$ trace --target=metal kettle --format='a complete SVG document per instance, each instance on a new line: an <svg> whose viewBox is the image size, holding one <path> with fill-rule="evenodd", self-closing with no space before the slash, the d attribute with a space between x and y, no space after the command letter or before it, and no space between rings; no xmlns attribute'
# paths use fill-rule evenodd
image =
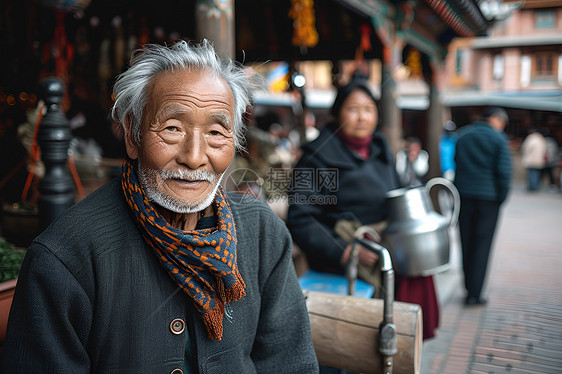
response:
<svg viewBox="0 0 562 374"><path fill-rule="evenodd" d="M382 241L389 251L397 274L407 276L425 276L435 274L447 270L449 263L449 228L456 225L460 208L460 199L458 191L450 180L438 177L429 180L425 186L402 188L389 191L386 195L386 201L389 214L388 225L382 233ZM448 219L434 210L429 191L436 186L440 186L452 196L453 203L452 212Z"/></svg>

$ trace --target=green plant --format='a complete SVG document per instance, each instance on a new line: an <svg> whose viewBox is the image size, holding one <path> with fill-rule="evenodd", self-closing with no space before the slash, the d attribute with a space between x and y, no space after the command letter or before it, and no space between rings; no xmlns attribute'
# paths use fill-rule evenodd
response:
<svg viewBox="0 0 562 374"><path fill-rule="evenodd" d="M0 237L0 283L9 280L14 279L18 277L19 272L23 259L25 255L25 250L18 249L12 244L7 241L2 237Z"/></svg>

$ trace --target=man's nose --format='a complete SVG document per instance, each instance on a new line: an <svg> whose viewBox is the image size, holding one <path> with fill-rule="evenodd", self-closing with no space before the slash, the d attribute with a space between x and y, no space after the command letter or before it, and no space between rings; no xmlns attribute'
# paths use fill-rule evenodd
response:
<svg viewBox="0 0 562 374"><path fill-rule="evenodd" d="M179 153L177 157L179 163L186 165L190 169L195 170L205 165L208 161L207 152L206 154L207 147L206 140L203 134L196 132L192 132L185 137Z"/></svg>

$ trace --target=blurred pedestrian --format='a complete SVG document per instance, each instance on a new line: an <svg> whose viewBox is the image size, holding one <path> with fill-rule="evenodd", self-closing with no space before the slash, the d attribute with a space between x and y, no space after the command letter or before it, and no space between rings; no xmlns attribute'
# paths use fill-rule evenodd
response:
<svg viewBox="0 0 562 374"><path fill-rule="evenodd" d="M527 187L528 191L538 191L540 188L542 174L545 166L547 154L547 148L546 141L542 133L536 128L531 128L527 136L521 145L522 165L527 171Z"/></svg>
<svg viewBox="0 0 562 374"><path fill-rule="evenodd" d="M455 169L455 159L454 161L456 143L458 138L456 132L456 123L448 119L443 125L443 132L439 142L439 146L440 164L442 176L450 181L454 181ZM438 200L441 213L450 218L453 213L453 199L451 194L445 189L439 189L437 195Z"/></svg>
<svg viewBox="0 0 562 374"><path fill-rule="evenodd" d="M443 177L449 180L454 180L455 168L455 159L454 161L456 143L458 138L456 132L456 123L448 119L443 126L443 133L440 139L439 146L440 158L440 162L441 172Z"/></svg>
<svg viewBox="0 0 562 374"><path fill-rule="evenodd" d="M405 141L405 147L396 153L396 169L400 179L401 184L404 186L419 186L424 184L424 179L429 169L429 156L427 152L423 150L421 140L415 137L408 137Z"/></svg>
<svg viewBox="0 0 562 374"><path fill-rule="evenodd" d="M378 233L378 238L370 237L373 241L378 241L387 224L388 212L386 201L386 192L402 187L397 174L392 153L383 134L380 130L378 103L366 81L357 78L339 89L331 110L333 118L315 140L302 146L303 153L293 171L290 192L290 202L287 223L295 242L305 254L310 268L320 272L344 275L350 256L354 232L358 227L368 225ZM423 338L428 339L434 336L439 323L439 308L432 276L411 277L396 275L395 284L395 300L421 305L423 318ZM360 247L358 277L379 289L381 285L376 275L378 256L368 248ZM344 229L350 227L351 235Z"/></svg>
<svg viewBox="0 0 562 374"><path fill-rule="evenodd" d="M459 225L463 257L464 282L467 293L465 301L466 305L478 305L485 304L487 300L481 295L487 269L489 255L498 219L501 204L505 201L509 191L512 170L511 157L506 137L503 131L508 122L508 116L504 109L498 108L491 108L486 113L483 121L478 121L459 130L459 136L456 147L455 160L456 164L455 183L461 198L461 206L459 218Z"/></svg>
<svg viewBox="0 0 562 374"><path fill-rule="evenodd" d="M321 132L315 140L302 146L303 154L293 169L291 185L289 191L290 203L287 223L296 243L306 255L310 267L316 271L343 274L351 251L351 244L342 239L335 231L336 222L343 220L356 220L361 225L380 223L386 220L388 213L385 208L385 194L389 191L400 187L394 166L392 153L382 132L377 131L379 119L378 103L366 81L358 79L339 89L331 110L333 119ZM360 262L370 266L376 262L378 255L366 248L360 248ZM324 175L322 180L313 173Z"/></svg>
<svg viewBox="0 0 562 374"><path fill-rule="evenodd" d="M310 142L317 138L319 135L320 131L316 126L316 118L315 114L311 111L307 111L305 115L305 140L306 142Z"/></svg>
<svg viewBox="0 0 562 374"><path fill-rule="evenodd" d="M546 156L545 165L543 170L543 174L546 174L548 178L549 188L550 192L557 192L559 188L556 183L554 175L554 169L558 166L559 158L559 146L557 141L554 137L549 134L548 128L545 132L546 150Z"/></svg>

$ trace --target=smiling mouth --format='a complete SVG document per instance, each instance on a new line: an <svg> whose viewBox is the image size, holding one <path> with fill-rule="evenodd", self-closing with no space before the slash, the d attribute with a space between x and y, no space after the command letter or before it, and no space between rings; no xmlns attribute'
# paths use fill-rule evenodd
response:
<svg viewBox="0 0 562 374"><path fill-rule="evenodd" d="M195 180L191 180L179 178L169 178L163 183L167 184L167 188L175 194L192 193L200 194L209 189L212 183L206 180L200 179Z"/></svg>
<svg viewBox="0 0 562 374"><path fill-rule="evenodd" d="M198 185L205 182L210 183L209 181L201 179L191 180L179 178L170 178L168 179L182 184L189 185Z"/></svg>

